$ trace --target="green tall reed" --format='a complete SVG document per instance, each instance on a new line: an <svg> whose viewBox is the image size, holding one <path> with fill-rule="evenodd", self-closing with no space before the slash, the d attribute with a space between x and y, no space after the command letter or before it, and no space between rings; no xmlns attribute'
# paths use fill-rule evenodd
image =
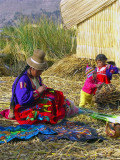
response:
<svg viewBox="0 0 120 160"><path fill-rule="evenodd" d="M43 17L38 20L34 22L29 21L28 19L24 20L21 20L19 24L17 26L9 27L4 27L2 35L4 35L6 38L7 44L11 45L10 46L10 53L11 53L18 59L22 56L24 55L25 58L30 57L28 56L32 55L33 51L35 48L39 48L45 51L47 55L48 58L58 59L66 55L71 53L75 53L76 47L76 34L75 30L67 30L63 28L60 24L55 22L51 19L47 19L46 17ZM3 51L4 53L4 48Z"/></svg>

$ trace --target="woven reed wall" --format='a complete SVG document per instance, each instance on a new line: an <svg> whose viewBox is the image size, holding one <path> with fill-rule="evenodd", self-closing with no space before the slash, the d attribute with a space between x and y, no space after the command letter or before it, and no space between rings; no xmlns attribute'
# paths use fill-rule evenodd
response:
<svg viewBox="0 0 120 160"><path fill-rule="evenodd" d="M108 7L98 13L87 20L77 25L78 30L77 35L77 57L93 59L95 59L96 55L100 53L102 53L106 55L108 59L109 60L113 60L115 61L117 66L120 67L120 7L119 1L116 1Z"/></svg>
<svg viewBox="0 0 120 160"><path fill-rule="evenodd" d="M60 5L62 19L64 24L68 29L79 23L80 23L90 17L96 13L97 13L111 4L117 0L61 0Z"/></svg>

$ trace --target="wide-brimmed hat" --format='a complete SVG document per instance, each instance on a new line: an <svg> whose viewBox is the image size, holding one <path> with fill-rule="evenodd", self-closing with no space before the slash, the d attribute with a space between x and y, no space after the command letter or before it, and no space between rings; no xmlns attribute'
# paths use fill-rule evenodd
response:
<svg viewBox="0 0 120 160"><path fill-rule="evenodd" d="M35 49L32 56L27 59L26 61L29 66L37 70L44 70L48 68L48 65L46 61L45 60L45 54L42 50L38 49Z"/></svg>
<svg viewBox="0 0 120 160"><path fill-rule="evenodd" d="M88 78L92 76L95 71L95 69L91 67L90 67L87 65L85 72L85 73Z"/></svg>

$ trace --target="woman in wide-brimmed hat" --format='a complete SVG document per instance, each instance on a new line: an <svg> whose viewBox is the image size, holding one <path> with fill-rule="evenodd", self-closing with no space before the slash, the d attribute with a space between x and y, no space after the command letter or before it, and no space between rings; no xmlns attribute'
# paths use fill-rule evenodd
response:
<svg viewBox="0 0 120 160"><path fill-rule="evenodd" d="M42 123L44 122L54 124L58 122L58 120L75 115L75 114L79 113L80 110L75 106L74 107L74 103L64 97L63 93L60 91L55 90L51 88L49 88L43 84L40 76L43 71L48 67L47 63L45 60L45 53L39 49L35 49L33 55L26 60L27 64L27 65L23 72L16 79L13 85L12 90L12 95L10 109L9 118L13 118L13 115L17 121L21 124L27 124Z"/></svg>

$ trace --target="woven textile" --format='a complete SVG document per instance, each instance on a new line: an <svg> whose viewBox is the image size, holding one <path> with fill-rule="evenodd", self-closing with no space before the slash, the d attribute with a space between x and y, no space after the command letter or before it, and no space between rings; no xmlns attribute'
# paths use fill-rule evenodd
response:
<svg viewBox="0 0 120 160"><path fill-rule="evenodd" d="M88 126L83 123L79 122L73 122L67 121L65 120L56 125L45 125L41 124L37 125L19 125L15 127L0 127L0 144L5 143L17 138L17 139L26 140L27 140L33 137L34 136L38 135L39 139L43 141L46 140L52 141L61 139L65 139L73 141L90 141L103 140L103 138L98 136L98 135L96 132L96 130Z"/></svg>
<svg viewBox="0 0 120 160"><path fill-rule="evenodd" d="M0 125L0 143L5 143L10 141L16 138L19 139L27 140L33 137L34 136L38 135L38 133L45 134L57 134L56 132L51 129L47 128L45 125L39 124L41 125L19 125L16 127L1 127Z"/></svg>
<svg viewBox="0 0 120 160"><path fill-rule="evenodd" d="M62 139L65 139L73 141L79 141L83 142L87 141L88 142L92 142L98 140L102 141L103 139L104 141L104 138L100 136L99 137L95 129L92 128L87 125L85 125L85 124L78 121L79 122L74 122L65 120L64 122L64 120L58 124L50 126L50 129L53 129L56 133L57 131L57 135L42 135L38 134L40 135L38 136L40 140L45 141L43 140L49 139L51 141Z"/></svg>

